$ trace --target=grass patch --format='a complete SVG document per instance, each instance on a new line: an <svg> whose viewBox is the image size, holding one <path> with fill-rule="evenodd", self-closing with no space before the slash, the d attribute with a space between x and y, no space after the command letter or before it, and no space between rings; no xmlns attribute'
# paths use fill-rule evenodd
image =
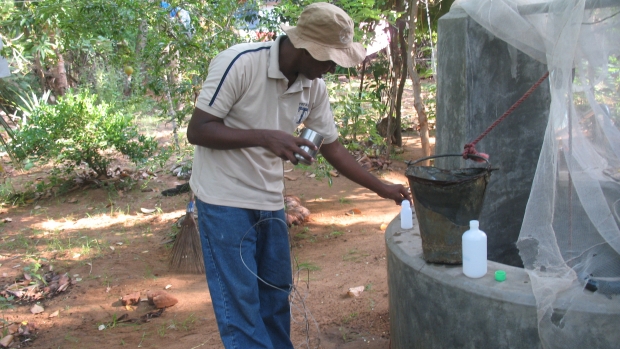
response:
<svg viewBox="0 0 620 349"><path fill-rule="evenodd" d="M333 238L341 236L345 233L341 231L334 231L330 233L325 237L328 238Z"/></svg>
<svg viewBox="0 0 620 349"><path fill-rule="evenodd" d="M363 258L369 256L369 254L365 252L361 251L361 252L356 249L351 249L344 255L343 256L343 261L346 261L359 262L361 258Z"/></svg>
<svg viewBox="0 0 620 349"><path fill-rule="evenodd" d="M298 264L298 270L302 270L317 271L322 269L317 265L311 262L303 262Z"/></svg>
<svg viewBox="0 0 620 349"><path fill-rule="evenodd" d="M342 321L345 325L346 324L350 322L356 318L357 318L358 314L357 312L353 312L343 317Z"/></svg>
<svg viewBox="0 0 620 349"><path fill-rule="evenodd" d="M351 200L347 198L343 197L339 198L340 205L341 204L350 204L351 202Z"/></svg>

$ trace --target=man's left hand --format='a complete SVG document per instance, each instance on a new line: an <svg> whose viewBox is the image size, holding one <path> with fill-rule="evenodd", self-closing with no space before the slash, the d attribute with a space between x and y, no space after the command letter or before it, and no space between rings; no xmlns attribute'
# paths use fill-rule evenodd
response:
<svg viewBox="0 0 620 349"><path fill-rule="evenodd" d="M385 184L383 190L377 193L382 197L387 199L391 199L395 201L396 205L401 205L402 201L407 200L411 203L411 196L407 188L400 184Z"/></svg>

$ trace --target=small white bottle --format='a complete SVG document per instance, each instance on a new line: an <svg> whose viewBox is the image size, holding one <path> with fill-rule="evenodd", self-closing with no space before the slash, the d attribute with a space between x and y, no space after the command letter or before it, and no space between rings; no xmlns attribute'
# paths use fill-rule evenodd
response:
<svg viewBox="0 0 620 349"><path fill-rule="evenodd" d="M470 278L479 278L487 274L487 237L485 233L479 229L479 220L470 220L470 229L462 235L462 249L463 269L463 273Z"/></svg>
<svg viewBox="0 0 620 349"><path fill-rule="evenodd" d="M408 200L404 200L401 204L400 220L401 222L401 229L409 229L413 228L412 216L413 216L412 210L410 206L410 202Z"/></svg>

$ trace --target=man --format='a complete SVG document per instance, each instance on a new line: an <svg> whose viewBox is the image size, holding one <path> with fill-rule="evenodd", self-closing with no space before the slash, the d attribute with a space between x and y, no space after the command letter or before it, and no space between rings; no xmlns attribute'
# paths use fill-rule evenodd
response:
<svg viewBox="0 0 620 349"><path fill-rule="evenodd" d="M221 337L226 348L293 348L290 338L290 310L288 300L292 279L288 236L283 203L283 160L297 164L296 153L311 161L315 160L299 147L304 145L317 149L310 141L294 137L293 132L301 123L324 136L321 153L342 175L386 198L394 200L398 204L411 197L403 185L386 185L363 169L339 142L322 74L335 71L336 63L347 68L358 64L366 57L362 44L353 42L353 21L342 9L326 3L314 3L303 10L296 27L282 26L287 36L281 36L274 42L236 45L221 53L213 60L188 127L187 135L189 142L196 145L190 184L197 198L198 219L208 284Z"/></svg>

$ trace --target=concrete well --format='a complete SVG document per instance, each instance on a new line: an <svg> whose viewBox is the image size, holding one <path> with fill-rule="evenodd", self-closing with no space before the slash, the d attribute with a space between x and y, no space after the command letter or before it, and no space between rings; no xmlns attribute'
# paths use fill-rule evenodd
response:
<svg viewBox="0 0 620 349"><path fill-rule="evenodd" d="M541 348L538 335L536 303L528 275L524 269L489 261L487 275L479 279L471 279L463 275L461 266L454 266L426 263L423 258L422 245L417 219L414 212L414 229L400 230L400 218L396 217L389 225L385 234L387 251L390 319L392 349L442 349L457 348L496 349L500 348L523 349ZM574 299L559 299L557 304L571 304L571 316L557 321L557 325L568 331L580 331L582 343L575 343L575 348L617 348L620 341L620 304L617 298L609 299L600 294L584 291ZM503 282L494 281L494 272L499 269L507 271L507 279ZM559 308L554 310L558 314L566 313L566 309Z"/></svg>

